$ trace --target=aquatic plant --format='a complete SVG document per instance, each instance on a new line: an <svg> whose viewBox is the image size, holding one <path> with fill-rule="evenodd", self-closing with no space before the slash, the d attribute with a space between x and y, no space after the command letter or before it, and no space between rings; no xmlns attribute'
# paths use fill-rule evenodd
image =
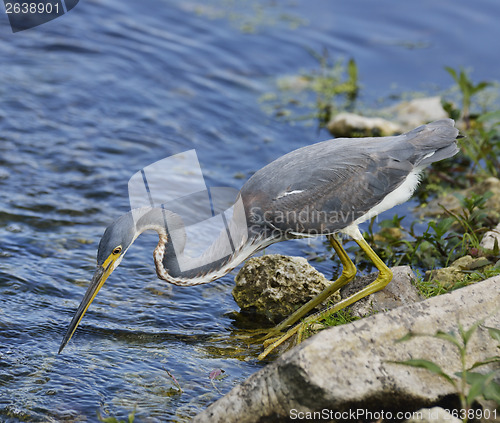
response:
<svg viewBox="0 0 500 423"><path fill-rule="evenodd" d="M270 93L261 98L265 105L272 104L271 112L277 117L291 121L301 121L312 120L317 122L320 128L325 127L334 115L341 111L353 109L359 90L358 71L356 63L352 58L346 62L341 59L332 60L326 48L321 54L313 50L308 50L311 55L318 63L318 69L309 70L300 75L286 77L278 80L279 93Z"/></svg>
<svg viewBox="0 0 500 423"><path fill-rule="evenodd" d="M218 388L215 383L215 381L219 381L222 380L228 376L224 374L226 372L222 369L218 368L213 370L209 373L209 380L210 380L213 387L221 396L222 394Z"/></svg>
<svg viewBox="0 0 500 423"><path fill-rule="evenodd" d="M98 410L97 414L98 420L105 423L133 423L135 419L135 413L136 411L134 407L134 410L128 415L128 419L126 420L119 420L115 417L109 416L111 417L103 417Z"/></svg>
<svg viewBox="0 0 500 423"><path fill-rule="evenodd" d="M489 86L491 86L491 82L482 81L476 84L474 84L465 70L461 66L459 72L450 67L445 67L445 69L452 77L460 90L462 99L462 109L457 114L452 107L450 103L445 103L445 107L451 115L454 115L455 119L462 118L468 130L471 126L470 117L471 105L472 97L482 91Z"/></svg>
<svg viewBox="0 0 500 423"><path fill-rule="evenodd" d="M181 394L183 391L179 383L173 374L171 373L166 369L165 370L167 374L172 380L176 388L170 388L170 392L175 395L176 394Z"/></svg>
<svg viewBox="0 0 500 423"><path fill-rule="evenodd" d="M342 110L348 110L352 108L359 92L358 71L357 66L354 59L350 59L346 66L342 60L332 61L329 56L328 51L325 49L321 55L311 50L310 53L318 62L320 66L319 71L314 71L304 75L305 80L310 83L310 90L316 95L315 108L315 116L318 120L320 128L326 127L328 123L335 114Z"/></svg>

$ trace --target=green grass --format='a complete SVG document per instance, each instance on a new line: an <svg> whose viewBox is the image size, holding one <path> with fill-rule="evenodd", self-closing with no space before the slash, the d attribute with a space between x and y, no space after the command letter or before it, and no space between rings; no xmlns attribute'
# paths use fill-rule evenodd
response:
<svg viewBox="0 0 500 423"><path fill-rule="evenodd" d="M458 280L451 286L444 286L438 279L434 278L427 280L420 276L417 279L416 284L419 294L426 298L428 298L447 293L460 288L464 287L500 274L500 266L495 266L491 265L479 271L472 271L469 273L465 273L465 275L462 279Z"/></svg>
<svg viewBox="0 0 500 423"><path fill-rule="evenodd" d="M348 307L347 309L343 309L325 318L311 324L309 326L304 332L303 339L305 339L313 335L324 328L343 325L361 319L357 316L353 316L351 311ZM332 302L329 306L334 304Z"/></svg>
<svg viewBox="0 0 500 423"><path fill-rule="evenodd" d="M421 276L417 278L416 285L418 291L421 296L425 298L429 298L449 292L449 289L437 280L433 279L426 280Z"/></svg>
<svg viewBox="0 0 500 423"><path fill-rule="evenodd" d="M343 309L324 319L322 322L324 325L329 327L343 325L360 319L359 317L353 316L350 309Z"/></svg>
<svg viewBox="0 0 500 423"><path fill-rule="evenodd" d="M482 235L489 229L490 223L487 218L486 202L491 194L481 195L473 193L469 197L458 196L461 207L458 211L453 211L443 208L443 218L427 220L427 229L421 234L416 232L415 227L417 222L413 222L408 229L402 226L402 218L397 215L390 219L379 222L380 231L376 233L374 229L375 217L371 222L364 236L368 243L374 247L378 255L390 266L409 265L419 270L424 270L447 266L453 261L473 251L477 254L495 256L494 252L485 252L479 246ZM358 250L354 249L357 255L357 262L365 259Z"/></svg>

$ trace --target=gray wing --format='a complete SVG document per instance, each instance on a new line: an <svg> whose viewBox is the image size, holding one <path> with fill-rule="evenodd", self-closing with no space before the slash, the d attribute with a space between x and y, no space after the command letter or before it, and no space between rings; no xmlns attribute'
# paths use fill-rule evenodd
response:
<svg viewBox="0 0 500 423"><path fill-rule="evenodd" d="M311 235L332 233L344 228L378 204L390 193L400 186L412 171L419 171L429 163L449 157L457 153L456 139L458 132L450 118L422 126L400 136L376 138L333 139L298 149L276 160L254 174L244 186L241 191L250 224L270 227L275 230L297 234Z"/></svg>

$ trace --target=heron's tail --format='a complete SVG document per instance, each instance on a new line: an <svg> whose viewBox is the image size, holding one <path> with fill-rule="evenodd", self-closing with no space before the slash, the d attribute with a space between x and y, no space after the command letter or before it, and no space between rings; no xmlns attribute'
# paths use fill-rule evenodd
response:
<svg viewBox="0 0 500 423"><path fill-rule="evenodd" d="M419 127L407 133L407 141L415 147L416 155L415 166L422 168L434 162L439 161L454 156L459 150L457 143L457 139L459 136L459 131L454 125L454 120L450 119L442 119Z"/></svg>

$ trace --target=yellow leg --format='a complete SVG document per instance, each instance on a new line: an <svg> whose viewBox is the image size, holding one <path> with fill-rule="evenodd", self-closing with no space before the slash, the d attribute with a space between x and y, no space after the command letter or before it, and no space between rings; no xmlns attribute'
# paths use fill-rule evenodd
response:
<svg viewBox="0 0 500 423"><path fill-rule="evenodd" d="M305 327L312 322L324 319L336 312L352 304L360 299L365 297L384 288L392 279L392 272L377 255L362 237L355 240L368 257L379 270L379 274L376 280L361 290L349 297L341 301L325 310L315 314L305 319L299 324L289 330L280 338L267 347L263 353L259 355L258 359L262 359L286 340L296 333L302 334ZM340 278L333 285L337 284L344 274L344 271ZM347 255L339 243L339 245L343 252ZM352 279L355 274L355 267L353 274ZM350 263L354 267L352 263L349 258ZM346 281L342 286L345 285Z"/></svg>
<svg viewBox="0 0 500 423"><path fill-rule="evenodd" d="M338 279L315 297L301 307L271 330L262 340L270 338L277 335L284 329L292 325L302 318L313 309L325 301L334 293L353 279L356 274L356 268L343 248L340 242L336 240L333 235L329 235L328 239L338 256L343 266L343 270L342 273Z"/></svg>

